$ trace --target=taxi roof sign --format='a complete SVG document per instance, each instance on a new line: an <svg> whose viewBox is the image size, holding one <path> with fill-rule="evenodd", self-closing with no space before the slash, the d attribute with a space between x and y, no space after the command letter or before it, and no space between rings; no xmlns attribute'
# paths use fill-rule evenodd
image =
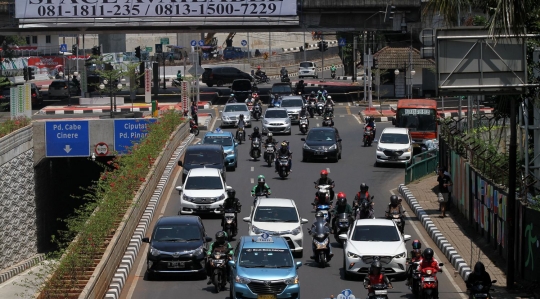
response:
<svg viewBox="0 0 540 299"><path fill-rule="evenodd" d="M271 243L275 242L273 240L268 233L264 233L259 237L258 237L256 242L264 242Z"/></svg>

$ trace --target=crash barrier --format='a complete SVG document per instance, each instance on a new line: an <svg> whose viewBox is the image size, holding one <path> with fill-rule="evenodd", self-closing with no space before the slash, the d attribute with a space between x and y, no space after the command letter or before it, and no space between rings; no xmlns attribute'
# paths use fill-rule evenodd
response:
<svg viewBox="0 0 540 299"><path fill-rule="evenodd" d="M435 172L439 161L438 156L438 149L435 149L419 154L413 156L410 165L409 162L405 168L405 185Z"/></svg>

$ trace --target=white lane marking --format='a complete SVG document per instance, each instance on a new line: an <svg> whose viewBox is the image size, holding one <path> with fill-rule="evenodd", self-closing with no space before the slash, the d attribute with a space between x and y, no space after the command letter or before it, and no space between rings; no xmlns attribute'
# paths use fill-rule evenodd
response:
<svg viewBox="0 0 540 299"><path fill-rule="evenodd" d="M450 274L450 271L443 271L444 274L448 279L455 289L457 294L459 294L462 299L467 299L468 297L462 291L462 290L457 287L457 284L453 278ZM428 244L427 240L422 235L414 221L410 220L409 222L423 243L424 244ZM396 195L394 191L397 188L393 188L395 189L389 190L392 195ZM440 261L441 260L435 253L435 258ZM410 217L406 211L404 213L406 217ZM445 259L448 260L446 257L445 255ZM416 215L413 216L416 217Z"/></svg>
<svg viewBox="0 0 540 299"><path fill-rule="evenodd" d="M349 108L351 105L350 101L348 104Z"/></svg>
<svg viewBox="0 0 540 299"><path fill-rule="evenodd" d="M250 183L253 184L254 184L254 178L250 178Z"/></svg>
<svg viewBox="0 0 540 299"><path fill-rule="evenodd" d="M138 281L138 277L143 277L144 278L143 266L145 266L146 265L145 260L146 262L145 258L140 258L138 262L138 264L136 268L136 272L134 274L134 278L132 283L129 289L127 294L127 298L132 298L135 289ZM148 251L148 243L142 243L142 245L139 251L144 253ZM139 275L142 271L142 275L140 276Z"/></svg>
<svg viewBox="0 0 540 299"><path fill-rule="evenodd" d="M345 117L345 115L340 115L340 117Z"/></svg>
<svg viewBox="0 0 540 299"><path fill-rule="evenodd" d="M330 168L326 168L327 172L330 173Z"/></svg>
<svg viewBox="0 0 540 299"><path fill-rule="evenodd" d="M207 128L207 131L212 132L213 130L213 128L218 118L216 115L214 118L213 116L213 120L211 126L210 124L210 128Z"/></svg>
<svg viewBox="0 0 540 299"><path fill-rule="evenodd" d="M252 165L251 169L252 173L254 171L254 167Z"/></svg>
<svg viewBox="0 0 540 299"><path fill-rule="evenodd" d="M358 115L353 114L354 118L357 120L360 125L362 125L362 122Z"/></svg>
<svg viewBox="0 0 540 299"><path fill-rule="evenodd" d="M317 123L317 127L321 126L319 125L321 124Z"/></svg>

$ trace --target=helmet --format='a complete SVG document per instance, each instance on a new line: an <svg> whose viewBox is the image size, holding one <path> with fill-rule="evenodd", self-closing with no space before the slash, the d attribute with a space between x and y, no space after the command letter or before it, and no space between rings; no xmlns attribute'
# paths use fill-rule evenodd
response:
<svg viewBox="0 0 540 299"><path fill-rule="evenodd" d="M285 141L284 140L281 144L281 147L284 148L288 147L288 143Z"/></svg>
<svg viewBox="0 0 540 299"><path fill-rule="evenodd" d="M337 196L337 204L340 206L345 206L347 203L346 194L343 192L339 192Z"/></svg>
<svg viewBox="0 0 540 299"><path fill-rule="evenodd" d="M260 70L261 68L261 66L257 66L257 69Z"/></svg>
<svg viewBox="0 0 540 299"><path fill-rule="evenodd" d="M324 219L324 214L320 211L318 211L315 215L316 220L320 220Z"/></svg>
<svg viewBox="0 0 540 299"><path fill-rule="evenodd" d="M233 189L229 189L227 192L228 199L229 198L235 198L236 191Z"/></svg>
<svg viewBox="0 0 540 299"><path fill-rule="evenodd" d="M215 239L217 243L221 243L222 244L224 243L227 236L226 232L222 231L218 231L215 236Z"/></svg>
<svg viewBox="0 0 540 299"><path fill-rule="evenodd" d="M258 184L265 184L265 177L263 175L259 175L257 180Z"/></svg>
<svg viewBox="0 0 540 299"><path fill-rule="evenodd" d="M259 132L259 127L254 127L254 132Z"/></svg>
<svg viewBox="0 0 540 299"><path fill-rule="evenodd" d="M333 98L329 95L328 94L327 99L331 100L329 99L331 99Z"/></svg>
<svg viewBox="0 0 540 299"><path fill-rule="evenodd" d="M365 122L368 123L371 119L371 117L370 116L366 116L365 118Z"/></svg>
<svg viewBox="0 0 540 299"><path fill-rule="evenodd" d="M315 95L316 94L314 90L313 92L312 90L311 95Z"/></svg>
<svg viewBox="0 0 540 299"><path fill-rule="evenodd" d="M268 134L267 132L267 137L270 138L274 135L270 132Z"/></svg>
<svg viewBox="0 0 540 299"><path fill-rule="evenodd" d="M390 198L390 201L391 205L395 207L395 205L396 207L399 201L398 197L396 195L392 195Z"/></svg>
<svg viewBox="0 0 540 299"><path fill-rule="evenodd" d="M475 264L473 273L478 276L482 275L485 271L485 267L483 263L479 261Z"/></svg>
<svg viewBox="0 0 540 299"><path fill-rule="evenodd" d="M421 249L422 244L421 243L419 240L414 240L412 243L413 250L414 249Z"/></svg>
<svg viewBox="0 0 540 299"><path fill-rule="evenodd" d="M370 269L371 274L378 275L381 273L382 266L380 262L377 259L376 261L372 262Z"/></svg>
<svg viewBox="0 0 540 299"><path fill-rule="evenodd" d="M328 172L327 170L323 170L320 172L321 178L326 178L328 176Z"/></svg>
<svg viewBox="0 0 540 299"><path fill-rule="evenodd" d="M232 97L234 97L234 94L229 95Z"/></svg>
<svg viewBox="0 0 540 299"><path fill-rule="evenodd" d="M368 184L362 183L361 183L360 187L360 191L365 192L367 192L369 188L367 185Z"/></svg>
<svg viewBox="0 0 540 299"><path fill-rule="evenodd" d="M434 251L430 248L426 248L423 253L422 255L424 260L431 262L433 258L434 254Z"/></svg>

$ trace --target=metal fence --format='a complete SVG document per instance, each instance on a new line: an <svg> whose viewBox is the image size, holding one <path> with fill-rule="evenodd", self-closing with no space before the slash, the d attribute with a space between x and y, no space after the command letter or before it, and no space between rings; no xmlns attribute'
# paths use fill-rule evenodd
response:
<svg viewBox="0 0 540 299"><path fill-rule="evenodd" d="M407 164L405 171L405 183L406 185L425 176L435 172L439 161L438 156L438 148L433 150L429 151L413 156L411 164Z"/></svg>

